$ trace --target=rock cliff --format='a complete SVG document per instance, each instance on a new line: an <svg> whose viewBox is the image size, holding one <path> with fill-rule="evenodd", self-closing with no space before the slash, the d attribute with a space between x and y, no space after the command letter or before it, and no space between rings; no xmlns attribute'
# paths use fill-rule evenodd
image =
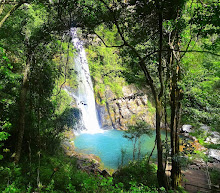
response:
<svg viewBox="0 0 220 193"><path fill-rule="evenodd" d="M115 129L125 130L127 125L132 124L138 119L145 121L153 126L155 118L155 110L152 106L147 95L146 96L147 91L137 89L134 85L130 85L122 87L123 97L117 98L115 94L110 90L110 87L106 86L105 91L102 95L99 91L97 97L96 95L97 108L99 120L101 124L102 128L107 128L112 127Z"/></svg>

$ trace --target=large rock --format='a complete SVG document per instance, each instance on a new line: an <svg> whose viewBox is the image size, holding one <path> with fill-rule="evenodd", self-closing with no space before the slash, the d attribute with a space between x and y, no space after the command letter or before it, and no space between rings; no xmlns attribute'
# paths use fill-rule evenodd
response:
<svg viewBox="0 0 220 193"><path fill-rule="evenodd" d="M192 125L183 125L181 129L181 132L184 133L188 133L192 132Z"/></svg>
<svg viewBox="0 0 220 193"><path fill-rule="evenodd" d="M207 143L220 144L220 134L219 133L215 131L216 132L211 132L209 137L207 137L205 142Z"/></svg>
<svg viewBox="0 0 220 193"><path fill-rule="evenodd" d="M209 149L208 152L208 156L217 160L220 161L220 150L214 149Z"/></svg>

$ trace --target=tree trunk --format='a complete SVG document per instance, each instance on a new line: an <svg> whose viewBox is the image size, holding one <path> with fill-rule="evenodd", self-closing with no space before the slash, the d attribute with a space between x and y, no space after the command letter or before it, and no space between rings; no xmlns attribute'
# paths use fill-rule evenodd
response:
<svg viewBox="0 0 220 193"><path fill-rule="evenodd" d="M177 166L176 143L176 119L175 115L176 115L175 96L175 89L176 88L172 87L171 96L170 95L171 101L171 105L170 103L171 109L171 122L170 127L171 133L170 131L171 148L171 158L172 162L171 177L171 184L174 189L177 187Z"/></svg>
<svg viewBox="0 0 220 193"><path fill-rule="evenodd" d="M135 143L134 141L133 148L133 162L135 159Z"/></svg>
<svg viewBox="0 0 220 193"><path fill-rule="evenodd" d="M172 73L170 90L170 97L171 117L171 128L170 126L171 131L170 135L171 139L171 157L172 161L171 180L171 184L173 189L176 189L179 185L181 173L181 169L179 161L179 126L180 114L181 102L180 104L181 98L181 92L177 84L180 78L180 69L179 62L177 56L177 54L173 54L176 58L176 63L170 65L173 65L173 69L174 69Z"/></svg>
<svg viewBox="0 0 220 193"><path fill-rule="evenodd" d="M161 133L160 128L161 130L160 124L161 124L163 108L162 107L162 97L164 94L164 87L163 76L162 57L163 37L163 9L160 1L156 1L156 4L158 12L158 24L159 36L159 40L158 65L158 72L160 84L160 91L158 95L158 96L155 97L156 111L156 132L157 150L158 166L157 175L158 183L160 187L164 187L167 191L169 189L169 185L168 180L166 175L165 170L163 163L163 150L161 138Z"/></svg>
<svg viewBox="0 0 220 193"><path fill-rule="evenodd" d="M178 95L179 95L179 91L178 89L171 93L171 134L171 154L172 162L171 179L172 183L171 184L174 189L175 189L178 187L180 179L181 171L181 170L178 158L179 158L179 134L178 130L179 128L179 124L180 112L179 114L180 108L180 103Z"/></svg>
<svg viewBox="0 0 220 193"><path fill-rule="evenodd" d="M156 103L156 132L157 150L157 154L158 166L157 175L158 183L160 187L164 187L167 191L169 188L168 180L166 175L164 166L163 165L163 151L161 137L160 126L162 114L162 110L161 101L157 100Z"/></svg>
<svg viewBox="0 0 220 193"><path fill-rule="evenodd" d="M23 78L23 82L21 88L19 106L20 111L19 118L19 123L18 130L17 143L15 149L15 155L14 159L15 163L18 163L20 159L21 152L23 139L25 127L25 118L26 106L26 102L28 87L28 76L30 69L30 65L32 57L31 51L29 51L27 55L26 64L24 71Z"/></svg>

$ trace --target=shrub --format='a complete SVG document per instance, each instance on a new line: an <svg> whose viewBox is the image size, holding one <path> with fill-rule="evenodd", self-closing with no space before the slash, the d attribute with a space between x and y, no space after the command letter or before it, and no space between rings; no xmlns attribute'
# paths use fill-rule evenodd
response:
<svg viewBox="0 0 220 193"><path fill-rule="evenodd" d="M142 184L142 185L150 187L157 187L157 183L156 166L153 164L148 164L147 159L142 159L144 160L131 162L130 161L129 165L124 167L119 170L113 175L114 177L114 184L123 183L126 190L128 190L132 187L132 183L136 183L139 185L138 186Z"/></svg>

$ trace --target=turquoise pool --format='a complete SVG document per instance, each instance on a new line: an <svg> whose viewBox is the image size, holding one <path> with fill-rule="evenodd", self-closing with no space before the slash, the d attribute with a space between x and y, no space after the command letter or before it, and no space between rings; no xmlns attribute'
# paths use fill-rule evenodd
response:
<svg viewBox="0 0 220 193"><path fill-rule="evenodd" d="M128 161L133 159L133 145L131 141L123 137L123 131L113 130L108 130L103 133L91 134L86 134L86 133L78 135L75 139L74 142L76 149L76 151L81 152L88 154L93 154L101 158L101 160L104 164L105 169L106 168L113 169L117 169L118 167L121 163L122 153L122 148L124 152L125 150L124 160L124 164L130 162ZM154 144L155 137L155 133L150 137L144 134L140 139L141 145L140 157L142 157L148 153L152 151ZM165 132L162 132L162 138L165 138ZM155 157L156 155L156 151L155 149L153 156ZM137 154L136 152L136 158L138 155ZM138 149L137 147L137 151L138 153Z"/></svg>

